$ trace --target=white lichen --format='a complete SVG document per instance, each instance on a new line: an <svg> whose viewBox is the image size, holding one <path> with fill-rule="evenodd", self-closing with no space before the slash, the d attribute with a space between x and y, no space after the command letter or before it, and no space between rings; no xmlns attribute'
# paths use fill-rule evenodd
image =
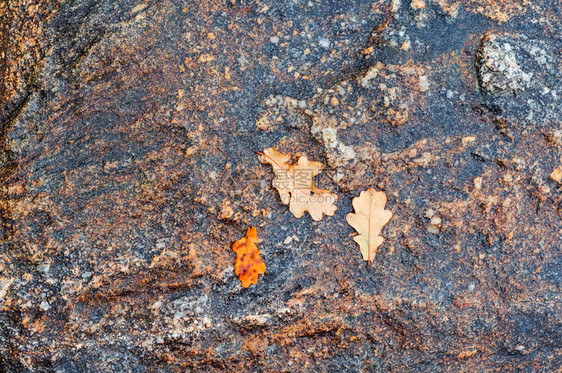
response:
<svg viewBox="0 0 562 373"><path fill-rule="evenodd" d="M321 115L313 116L313 123L311 127L311 134L324 146L329 166L335 168L346 166L348 163L356 157L356 153L352 147L347 146L340 141L337 136L337 123L334 118Z"/></svg>
<svg viewBox="0 0 562 373"><path fill-rule="evenodd" d="M481 86L486 92L492 94L499 93L523 91L527 90L531 85L532 73L525 72L518 63L516 54L512 45L499 35L488 35L484 40L478 53L479 75Z"/></svg>

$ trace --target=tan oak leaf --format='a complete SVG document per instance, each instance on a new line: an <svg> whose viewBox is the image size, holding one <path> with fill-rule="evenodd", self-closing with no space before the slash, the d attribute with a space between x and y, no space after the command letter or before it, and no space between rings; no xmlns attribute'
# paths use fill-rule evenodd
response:
<svg viewBox="0 0 562 373"><path fill-rule="evenodd" d="M356 230L358 235L353 238L359 245L363 258L367 263L367 268L376 257L377 249L384 240L380 234L384 225L388 223L392 216L392 212L384 209L388 198L384 192L371 188L366 191L362 191L358 197L354 198L352 202L355 213L349 213L346 217L347 222Z"/></svg>
<svg viewBox="0 0 562 373"><path fill-rule="evenodd" d="M262 153L258 153L260 162L270 164L273 168L275 175L272 185L278 190L281 199L284 204L289 205L289 209L296 218L301 218L306 210L309 213L314 221L320 221L324 215L333 216L337 208L334 204L339 196L329 191L319 189L314 186L313 178L320 173L323 167L322 163L311 161L305 156L301 156L295 164L290 164L291 156L279 152L273 148L267 148Z"/></svg>

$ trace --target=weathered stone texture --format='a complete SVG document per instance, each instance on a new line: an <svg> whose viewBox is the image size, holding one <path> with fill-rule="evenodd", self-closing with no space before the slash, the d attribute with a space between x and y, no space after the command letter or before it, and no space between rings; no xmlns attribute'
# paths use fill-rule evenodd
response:
<svg viewBox="0 0 562 373"><path fill-rule="evenodd" d="M135 0L4 1L0 3L0 372L105 372L262 371L266 372L475 371L557 371L561 366L561 308L562 186L555 175L562 165L562 2L551 1L354 0L350 1L266 0L145 1ZM269 147L324 163L330 169L315 184L338 193L337 214L314 223L309 216L296 220L271 187L272 173L253 153ZM352 210L351 199L370 186L386 192L393 217L381 232L385 239L368 271L344 217ZM246 290L234 274L233 242L243 236L249 225L258 227L259 249L268 271Z"/></svg>

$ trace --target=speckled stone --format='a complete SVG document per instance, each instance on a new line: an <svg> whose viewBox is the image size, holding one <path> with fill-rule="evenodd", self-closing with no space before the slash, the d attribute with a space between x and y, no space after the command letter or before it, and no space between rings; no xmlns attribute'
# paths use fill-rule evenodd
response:
<svg viewBox="0 0 562 373"><path fill-rule="evenodd" d="M4 0L0 5L0 372L402 372L513 371L554 372L560 369L561 307L562 187L559 176L562 165L562 5L559 0L515 1L485 0L391 1L228 0L162 1L148 0ZM315 185L338 193L336 214L314 223L308 215L296 220L272 186L272 169L259 163L255 152L270 147L326 165ZM351 200L368 187L386 192L393 217L381 232L385 240L368 270L344 218L352 209ZM246 290L235 275L232 245L251 225L257 227L261 256L268 270Z"/></svg>

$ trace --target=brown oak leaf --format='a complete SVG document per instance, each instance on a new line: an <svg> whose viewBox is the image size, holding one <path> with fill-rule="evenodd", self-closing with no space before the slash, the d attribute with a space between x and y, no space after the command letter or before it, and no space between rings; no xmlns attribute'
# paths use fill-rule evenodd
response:
<svg viewBox="0 0 562 373"><path fill-rule="evenodd" d="M246 288L253 284L257 284L258 276L260 274L264 274L266 270L266 266L260 256L260 253L256 245L258 241L257 236L257 231L255 227L250 227L247 232L246 236L235 242L232 246L232 248L236 254L235 265L235 273L240 279L242 287Z"/></svg>
<svg viewBox="0 0 562 373"><path fill-rule="evenodd" d="M289 205L289 209L296 218L301 218L306 210L308 211L314 221L320 221L324 215L333 216L337 208L334 204L339 196L326 190L322 190L315 187L313 182L313 178L320 173L323 167L322 163L311 161L305 156L301 156L295 164L290 164L291 156L279 152L273 148L267 148L262 153L258 153L260 162L270 164L273 168L275 175L272 185L278 190L281 199L284 204Z"/></svg>
<svg viewBox="0 0 562 373"><path fill-rule="evenodd" d="M359 245L363 258L367 263L367 268L376 256L377 249L385 239L379 235L384 225L389 222L392 216L392 212L384 209L387 199L385 192L379 192L371 188L366 191L362 191L358 197L354 198L352 202L355 213L349 213L346 217L347 222L356 230L358 235L353 238Z"/></svg>

